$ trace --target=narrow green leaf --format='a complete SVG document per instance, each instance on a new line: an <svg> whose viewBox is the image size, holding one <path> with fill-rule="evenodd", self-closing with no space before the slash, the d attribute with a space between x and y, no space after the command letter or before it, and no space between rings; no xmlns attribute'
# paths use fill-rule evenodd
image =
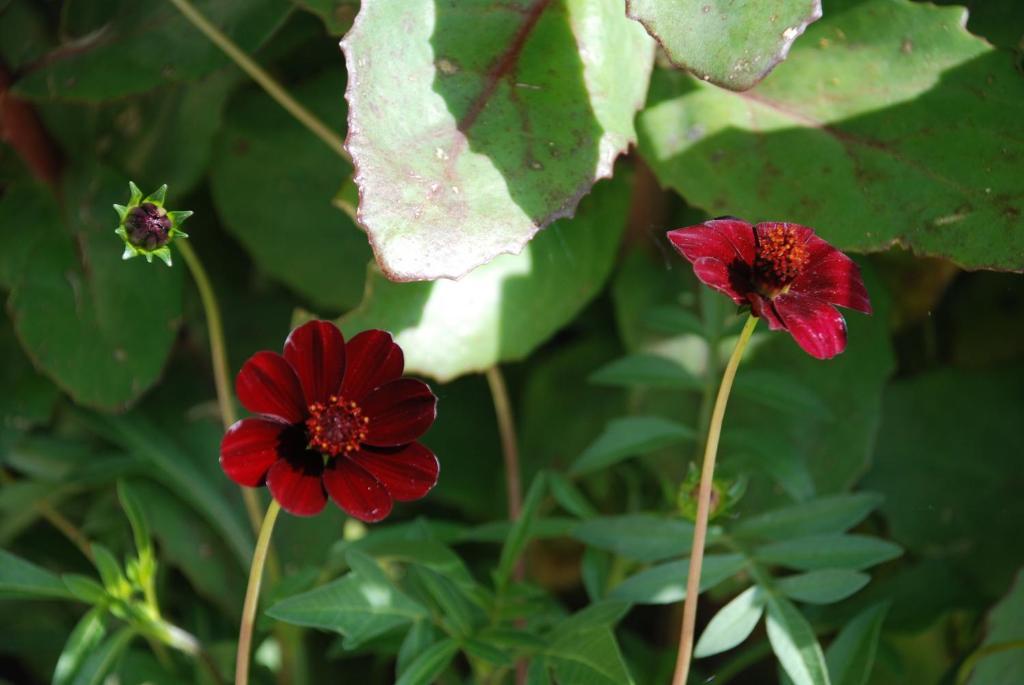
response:
<svg viewBox="0 0 1024 685"><path fill-rule="evenodd" d="M76 626L70 635L59 658L53 674L52 685L65 685L70 684L88 656L96 650L106 634L106 629L104 624L105 608L95 607L86 613Z"/></svg>
<svg viewBox="0 0 1024 685"><path fill-rule="evenodd" d="M513 659L504 651L490 644L483 640L474 638L470 638L462 641L462 649L469 655L500 667L506 667L513 664Z"/></svg>
<svg viewBox="0 0 1024 685"><path fill-rule="evenodd" d="M93 579L83 575L77 574L65 574L61 576L62 582L73 597L90 604L98 604L107 598L106 592L102 585Z"/></svg>
<svg viewBox="0 0 1024 685"><path fill-rule="evenodd" d="M117 483L117 490L118 496L132 529L137 553L140 557L152 552L152 545L149 526L144 510L138 496L127 482L120 479Z"/></svg>
<svg viewBox="0 0 1024 685"><path fill-rule="evenodd" d="M606 427L603 433L583 452L570 469L570 474L580 475L602 469L619 462L628 457L644 455L659 449L694 439L695 434L692 429L676 422L653 416L631 416L613 420Z"/></svg>
<svg viewBox="0 0 1024 685"><path fill-rule="evenodd" d="M743 538L753 539L786 540L809 535L844 532L860 522L883 502L883 498L876 493L857 493L830 496L771 511L744 519L730 529L730 533Z"/></svg>
<svg viewBox="0 0 1024 685"><path fill-rule="evenodd" d="M881 635L882 625L889 608L888 603L880 603L872 606L857 615L844 626L826 651L825 656L833 685L868 685Z"/></svg>
<svg viewBox="0 0 1024 685"><path fill-rule="evenodd" d="M611 629L607 625L587 628L568 630L556 629L556 635L546 653L546 661L553 668L556 682L563 683L586 683L590 685L620 685L633 683Z"/></svg>
<svg viewBox="0 0 1024 685"><path fill-rule="evenodd" d="M396 685L428 685L434 682L445 670L454 658L459 648L458 644L453 638L446 638L431 645L422 651L419 655L400 676Z"/></svg>
<svg viewBox="0 0 1024 685"><path fill-rule="evenodd" d="M677 602L685 599L689 559L655 565L628 578L614 588L609 594L609 598L623 600L643 604L665 604ZM701 592L714 587L741 570L746 564L745 558L738 554L720 555L712 554L705 557L702 567L700 587Z"/></svg>
<svg viewBox="0 0 1024 685"><path fill-rule="evenodd" d="M650 387L698 390L703 389L703 383L680 364L663 356L651 354L635 354L618 359L594 371L587 379L591 384L624 387Z"/></svg>
<svg viewBox="0 0 1024 685"><path fill-rule="evenodd" d="M796 607L783 597L776 595L768 595L766 627L768 636L772 649L786 673L796 685L830 685L829 673L822 650L810 625Z"/></svg>
<svg viewBox="0 0 1024 685"><path fill-rule="evenodd" d="M589 629L597 627L612 627L626 614L630 607L629 602L613 599L596 602L570 616L557 625L553 633L557 635L567 635L580 630Z"/></svg>
<svg viewBox="0 0 1024 685"><path fill-rule="evenodd" d="M241 512L232 508L213 481L202 472L175 441L139 412L119 416L113 416L82 412L79 416L92 430L119 444L128 452L157 469L159 478L195 508L220 535L242 564L248 567L253 548L252 533Z"/></svg>
<svg viewBox="0 0 1024 685"><path fill-rule="evenodd" d="M99 572L103 585L108 592L117 595L125 587L126 581L119 563L114 555L104 546L94 542L91 547L94 565Z"/></svg>
<svg viewBox="0 0 1024 685"><path fill-rule="evenodd" d="M693 523L677 518L667 518L646 514L628 514L619 516L596 517L583 522L576 527L572 534L577 539L596 548L607 550L636 561L652 562L678 556L688 552L692 544Z"/></svg>
<svg viewBox="0 0 1024 685"><path fill-rule="evenodd" d="M472 634L476 625L483 623L485 617L482 610L475 604L459 586L444 576L427 567L414 565L407 569L421 584L440 609L440 614L451 628L455 637L464 637Z"/></svg>
<svg viewBox="0 0 1024 685"><path fill-rule="evenodd" d="M756 548L755 555L761 561L800 570L814 570L832 568L861 570L895 558L902 554L902 548L886 540L860 535L817 535L772 543Z"/></svg>
<svg viewBox="0 0 1024 685"><path fill-rule="evenodd" d="M530 536L539 505L543 497L546 487L544 473L540 472L534 479L529 488L525 497L519 518L514 522L502 549L496 574L496 584L499 588L505 586L520 555Z"/></svg>
<svg viewBox="0 0 1024 685"><path fill-rule="evenodd" d="M752 586L736 597L718 611L708 624L697 643L693 653L696 658L708 657L731 649L742 643L752 632L762 616L766 600L764 592L757 586Z"/></svg>
<svg viewBox="0 0 1024 685"><path fill-rule="evenodd" d="M118 659L136 635L133 629L126 627L114 634L89 654L72 682L72 685L101 685L115 666Z"/></svg>
<svg viewBox="0 0 1024 685"><path fill-rule="evenodd" d="M845 569L822 569L778 579L776 583L778 590L793 600L813 604L827 604L841 601L857 592L871 580L869 575L856 571Z"/></svg>
<svg viewBox="0 0 1024 685"><path fill-rule="evenodd" d="M43 569L4 550L0 549L0 597L9 598L22 598L65 599L75 597L57 576Z"/></svg>
<svg viewBox="0 0 1024 685"><path fill-rule="evenodd" d="M559 472L548 471L546 475L552 496L565 510L581 519L588 519L597 515L597 511L586 498L577 486Z"/></svg>
<svg viewBox="0 0 1024 685"><path fill-rule="evenodd" d="M416 658L420 656L428 647L436 642L438 638L438 631L429 620L424 619L415 621L403 640L398 652L396 664L396 678L402 675Z"/></svg>

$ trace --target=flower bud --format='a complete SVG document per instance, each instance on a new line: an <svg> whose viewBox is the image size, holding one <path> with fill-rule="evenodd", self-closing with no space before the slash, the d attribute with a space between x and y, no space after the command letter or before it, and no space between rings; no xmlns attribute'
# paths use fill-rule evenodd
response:
<svg viewBox="0 0 1024 685"><path fill-rule="evenodd" d="M725 477L712 479L712 483L709 512L709 521L725 514L733 508L745 493L747 482L743 476L734 479ZM686 479L681 483L677 498L677 505L681 515L690 520L696 520L697 515L700 475L699 470L691 462Z"/></svg>
<svg viewBox="0 0 1024 685"><path fill-rule="evenodd" d="M193 213L189 211L167 211L164 207L167 185L162 186L156 191L145 198L135 183L129 182L131 196L127 206L115 204L114 208L121 220L115 233L123 239L125 244L123 259L128 259L141 254L151 263L154 256L158 257L170 267L172 263L169 245L176 236L187 238L187 234L180 230L180 225Z"/></svg>

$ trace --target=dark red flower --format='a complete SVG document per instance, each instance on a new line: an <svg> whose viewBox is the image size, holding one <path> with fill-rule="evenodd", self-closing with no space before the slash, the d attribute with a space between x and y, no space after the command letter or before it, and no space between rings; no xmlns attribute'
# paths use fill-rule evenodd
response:
<svg viewBox="0 0 1024 685"><path fill-rule="evenodd" d="M755 315L765 319L772 330L788 330L800 347L809 354L820 359L830 358L842 352L846 345L846 323L833 304L870 314L872 309L858 266L848 257L814 234L813 229L796 224L769 222L752 225L737 219L725 218L667 232L669 239L678 251L693 264L695 273L702 282L728 295L739 305L749 305Z"/></svg>
<svg viewBox="0 0 1024 685"><path fill-rule="evenodd" d="M283 356L266 350L252 356L237 375L236 390L241 403L256 416L237 421L222 438L220 462L225 473L241 486L259 487L265 483L280 506L294 515L309 516L321 512L329 495L348 514L367 522L380 521L391 512L393 500L406 501L421 498L435 485L440 467L434 454L416 440L426 432L436 418L436 398L426 383L403 377L404 355L389 333L378 330L363 331L347 342L331 322L313 321L293 330L285 343Z"/></svg>

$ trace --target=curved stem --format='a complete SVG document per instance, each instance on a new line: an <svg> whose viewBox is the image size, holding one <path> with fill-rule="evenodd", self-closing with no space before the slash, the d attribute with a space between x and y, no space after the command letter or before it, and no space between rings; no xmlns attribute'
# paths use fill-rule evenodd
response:
<svg viewBox="0 0 1024 685"><path fill-rule="evenodd" d="M725 369L713 410L704 453L698 496L698 507L688 573L678 654L672 685L686 685L692 654L699 587L709 515L711 493L716 456L725 412L735 375L744 350L757 323L757 318L752 315L747 320Z"/></svg>
<svg viewBox="0 0 1024 685"><path fill-rule="evenodd" d="M237 419L230 388L226 346L222 320L219 307L207 274L201 262L189 243L178 239L175 243L189 269L200 295L207 323L215 385L219 409L225 429L231 426ZM249 519L254 531L258 530L263 514L262 509L254 489L242 488L243 498Z"/></svg>
<svg viewBox="0 0 1024 685"><path fill-rule="evenodd" d="M235 685L247 685L252 637L264 567L274 526L280 507L276 500L272 500L262 523L253 556L241 620L236 660Z"/></svg>
<svg viewBox="0 0 1024 685"><path fill-rule="evenodd" d="M199 30L228 56L240 68L263 88L273 99L336 153L351 164L351 159L344 147L344 141L337 133L291 96L288 91L213 24L187 0L169 0L173 5Z"/></svg>

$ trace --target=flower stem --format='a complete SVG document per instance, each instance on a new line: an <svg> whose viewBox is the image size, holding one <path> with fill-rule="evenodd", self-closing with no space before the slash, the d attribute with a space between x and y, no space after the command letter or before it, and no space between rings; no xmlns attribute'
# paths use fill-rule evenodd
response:
<svg viewBox="0 0 1024 685"><path fill-rule="evenodd" d="M698 505L688 573L682 623L676 667L672 685L686 685L692 656L699 586L709 514L714 469L724 416L734 379L745 348L757 323L757 318L752 315L747 320L725 369L711 417L703 460L698 496Z"/></svg>
<svg viewBox="0 0 1024 685"><path fill-rule="evenodd" d="M287 90L211 22L187 0L169 0L173 5L200 31L229 57L240 68L255 81L280 105L337 154L351 164L351 158L345 149L343 140L337 133L291 96Z"/></svg>
<svg viewBox="0 0 1024 685"><path fill-rule="evenodd" d="M486 370L486 375L495 408L502 448L505 473L508 514L509 521L517 521L521 514L522 501L521 476L514 420L506 384L499 367L495 365ZM527 664L525 660L519 660L515 665L515 684L520 685L526 682ZM524 580L525 567L521 558L516 564L513 571L513 578L518 581ZM517 626L525 627L525 620L521 618L516 621Z"/></svg>
<svg viewBox="0 0 1024 685"><path fill-rule="evenodd" d="M223 324L218 304L211 284L203 265L189 243L179 239L176 244L189 269L200 295L207 323L215 385L219 409L225 429L231 426L237 419L230 388L227 356ZM242 493L247 513L254 531L258 530L263 515L262 508L253 489L243 488Z"/></svg>
<svg viewBox="0 0 1024 685"><path fill-rule="evenodd" d="M264 567L273 530L280 508L276 500L272 500L262 523L253 556L241 620L236 660L235 685L247 685L252 638Z"/></svg>
<svg viewBox="0 0 1024 685"><path fill-rule="evenodd" d="M506 488L508 507L508 518L513 521L519 518L522 505L521 483L518 450L513 417L507 388L502 373L496 365L486 370L486 375L495 408L504 460Z"/></svg>

